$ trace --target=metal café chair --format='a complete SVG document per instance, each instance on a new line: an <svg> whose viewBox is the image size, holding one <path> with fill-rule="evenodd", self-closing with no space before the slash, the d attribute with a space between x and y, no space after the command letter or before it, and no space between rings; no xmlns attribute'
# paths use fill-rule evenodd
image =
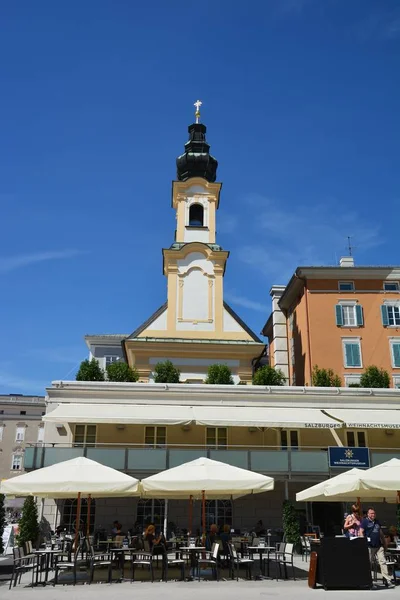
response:
<svg viewBox="0 0 400 600"><path fill-rule="evenodd" d="M137 567L141 566L142 568L146 567L150 570L151 581L154 582L153 556L153 553L150 551L142 551L140 550L132 552L131 558L132 582L133 583L135 579L135 571Z"/></svg>
<svg viewBox="0 0 400 600"><path fill-rule="evenodd" d="M219 542L214 542L211 551L205 551L206 556L203 558L199 558L197 562L198 578L200 582L200 566L211 566L212 570L215 575L217 582L219 578L218 551L219 553Z"/></svg>
<svg viewBox="0 0 400 600"><path fill-rule="evenodd" d="M9 589L11 589L13 582L15 588L18 578L21 583L21 578L24 573L28 572L32 572L32 588L34 584L34 572L37 567L37 558L34 554L32 559L30 556L25 556L20 547L13 547L13 569L9 585Z"/></svg>
<svg viewBox="0 0 400 600"><path fill-rule="evenodd" d="M108 583L111 583L112 579L112 557L111 552L107 554L103 553L101 555L95 554L93 547L94 546L90 546L90 573L89 584L93 583L94 574L96 567L101 567L99 568L107 567L108 571Z"/></svg>
<svg viewBox="0 0 400 600"><path fill-rule="evenodd" d="M233 544L229 544L228 547L230 555L230 573L233 580L234 576L235 567L236 569L237 582L239 579L239 572L240 566L245 566L248 577L251 581L252 577L252 569L254 564L254 560L250 558L240 557L237 554L236 548Z"/></svg>

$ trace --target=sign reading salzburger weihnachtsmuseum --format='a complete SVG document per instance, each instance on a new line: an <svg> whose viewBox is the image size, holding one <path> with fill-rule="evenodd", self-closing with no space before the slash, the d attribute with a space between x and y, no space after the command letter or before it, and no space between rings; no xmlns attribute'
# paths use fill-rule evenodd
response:
<svg viewBox="0 0 400 600"><path fill-rule="evenodd" d="M370 462L369 449L362 447L354 448L356 447L329 447L329 467L346 468L370 468Z"/></svg>

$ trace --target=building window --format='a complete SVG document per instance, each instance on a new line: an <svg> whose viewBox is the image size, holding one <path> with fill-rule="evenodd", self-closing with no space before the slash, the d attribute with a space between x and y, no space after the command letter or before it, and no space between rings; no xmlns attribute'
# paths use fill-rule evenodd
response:
<svg viewBox="0 0 400 600"><path fill-rule="evenodd" d="M21 410L20 413L20 415L26 415L26 411L25 410Z"/></svg>
<svg viewBox="0 0 400 600"><path fill-rule="evenodd" d="M227 444L227 428L223 427L206 427L206 445L208 448L217 449L226 448Z"/></svg>
<svg viewBox="0 0 400 600"><path fill-rule="evenodd" d="M351 386L355 386L355 385L359 386L360 384L360 380L361 376L359 375L344 375L345 386L347 387Z"/></svg>
<svg viewBox="0 0 400 600"><path fill-rule="evenodd" d="M354 291L355 287L354 286L354 282L352 281L339 281L338 285L339 291Z"/></svg>
<svg viewBox="0 0 400 600"><path fill-rule="evenodd" d="M397 389L400 389L400 376L396 375L398 376L393 376L393 387Z"/></svg>
<svg viewBox="0 0 400 600"><path fill-rule="evenodd" d="M166 427L154 426L146 426L145 429L145 444L153 447L164 446L166 445Z"/></svg>
<svg viewBox="0 0 400 600"><path fill-rule="evenodd" d="M103 358L105 358L105 364L106 368L113 363L118 361L120 357L116 355L107 355Z"/></svg>
<svg viewBox="0 0 400 600"><path fill-rule="evenodd" d="M138 525L144 530L148 525L152 524L156 526L160 526L164 523L165 505L165 501L162 499L139 499L137 506L136 520Z"/></svg>
<svg viewBox="0 0 400 600"><path fill-rule="evenodd" d="M206 527L209 532L211 524L216 524L221 532L224 525L232 526L233 513L232 510L232 500L206 500Z"/></svg>
<svg viewBox="0 0 400 600"><path fill-rule="evenodd" d="M400 339L399 337L396 341L394 340L390 340L391 353L392 361L392 366L396 368L400 368Z"/></svg>
<svg viewBox="0 0 400 600"><path fill-rule="evenodd" d="M387 291L399 291L399 282L384 282L384 290Z"/></svg>
<svg viewBox="0 0 400 600"><path fill-rule="evenodd" d="M365 447L367 446L366 439L366 433L363 431L347 431L346 433L347 445L349 447Z"/></svg>
<svg viewBox="0 0 400 600"><path fill-rule="evenodd" d="M37 441L38 443L42 443L44 440L44 426L39 426L38 431Z"/></svg>
<svg viewBox="0 0 400 600"><path fill-rule="evenodd" d="M18 471L22 470L22 466L23 458L22 454L13 454L12 459L11 469L14 471Z"/></svg>
<svg viewBox="0 0 400 600"><path fill-rule="evenodd" d="M363 315L362 306L353 301L347 303L345 302L341 302L335 306L336 324L340 327L358 327L363 326Z"/></svg>
<svg viewBox="0 0 400 600"><path fill-rule="evenodd" d="M189 227L204 227L204 209L202 205L196 203L191 205L189 209Z"/></svg>
<svg viewBox="0 0 400 600"><path fill-rule="evenodd" d="M394 327L400 326L400 306L398 303L394 304L388 304L386 303L381 306L381 314L382 322L383 326L387 327L396 326Z"/></svg>
<svg viewBox="0 0 400 600"><path fill-rule="evenodd" d="M63 524L68 532L75 531L77 512L77 499L66 499L63 504L62 519L61 523ZM82 499L81 502L80 523L83 525L82 530L86 532L87 528L88 508L88 503L87 499ZM90 531L93 532L94 528L96 509L96 503L95 499L91 499L90 508Z"/></svg>
<svg viewBox="0 0 400 600"><path fill-rule="evenodd" d="M361 345L359 338L348 338L342 340L343 347L344 361L344 366L347 368L354 367L358 368L362 368Z"/></svg>
<svg viewBox="0 0 400 600"><path fill-rule="evenodd" d="M299 446L299 432L296 430L290 430L282 429L280 432L280 444L282 451L290 447L293 450L298 450Z"/></svg>
<svg viewBox="0 0 400 600"><path fill-rule="evenodd" d="M97 429L96 425L84 425L76 424L75 427L75 437L74 442L75 446L94 446L96 442Z"/></svg>
<svg viewBox="0 0 400 600"><path fill-rule="evenodd" d="M25 426L17 426L16 431L16 436L15 440L18 442L22 442L24 441L25 433Z"/></svg>

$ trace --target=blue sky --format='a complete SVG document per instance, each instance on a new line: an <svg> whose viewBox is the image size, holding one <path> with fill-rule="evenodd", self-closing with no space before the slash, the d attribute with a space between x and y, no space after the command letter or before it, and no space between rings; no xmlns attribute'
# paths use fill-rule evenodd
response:
<svg viewBox="0 0 400 600"><path fill-rule="evenodd" d="M169 199L177 155L181 153L197 97L203 101L202 113L213 155L219 160L218 180L224 182L217 225L219 244L231 251L225 279L225 299L258 333L270 312L269 287L275 283L284 284L299 264L334 264L344 254L347 236L352 235L357 264L400 264L398 241L400 106L400 3L396 0L202 0L153 0L143 3L127 0L65 1L23 0L3 4L0 10L1 94L0 192L1 224L0 249L0 393L42 393L51 380L72 377L87 352L82 336L87 333L130 333L166 300L166 282L162 274L162 248L172 244L175 222Z"/></svg>

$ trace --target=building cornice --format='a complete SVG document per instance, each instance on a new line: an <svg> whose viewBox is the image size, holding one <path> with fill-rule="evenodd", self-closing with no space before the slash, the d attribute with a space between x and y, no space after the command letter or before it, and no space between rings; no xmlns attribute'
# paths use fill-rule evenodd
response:
<svg viewBox="0 0 400 600"><path fill-rule="evenodd" d="M54 381L51 387L47 389L48 403L70 402L134 404L171 404L249 406L289 407L293 406L325 409L340 408L377 408L378 401L380 409L400 409L400 390L396 389L332 388L281 386L257 386L190 384L123 383L109 382L72 382Z"/></svg>

